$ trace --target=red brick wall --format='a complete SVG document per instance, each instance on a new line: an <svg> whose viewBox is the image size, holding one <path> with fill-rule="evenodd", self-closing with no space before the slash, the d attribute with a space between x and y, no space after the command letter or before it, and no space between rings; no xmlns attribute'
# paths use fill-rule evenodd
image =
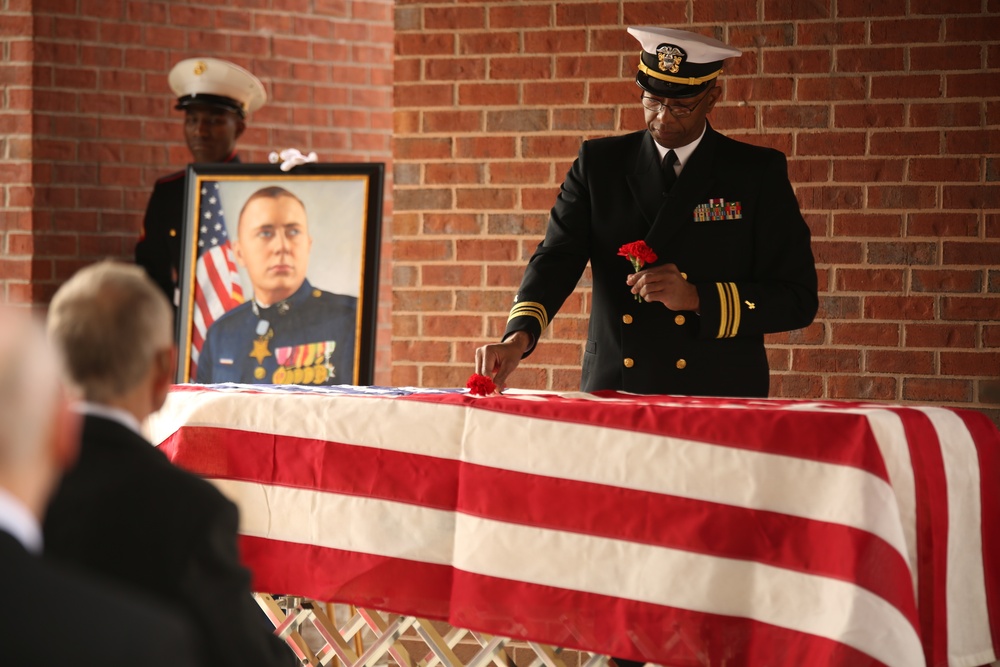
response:
<svg viewBox="0 0 1000 667"><path fill-rule="evenodd" d="M30 256L32 244L30 236L31 224L32 175L31 156L32 53L30 1L0 0L0 79L0 302L14 298L19 301L29 301L32 270Z"/></svg>
<svg viewBox="0 0 1000 667"><path fill-rule="evenodd" d="M259 162L273 149L293 146L316 150L324 160L387 161L397 184L387 197L376 383L449 387L465 383L475 346L498 337L526 258L542 235L548 210L582 139L641 128L632 75L638 48L624 26L643 22L713 31L746 53L724 76L725 100L712 114L719 130L786 151L797 192L812 229L822 288L821 313L812 328L769 339L775 395L927 402L1000 411L1000 65L1000 0L714 0L634 2L356 2L345 0L266 2L95 0L0 0L0 301L44 304L60 282L79 266L105 256L130 257L152 182L188 159L165 76L174 61L195 53L229 58L259 73L274 100L253 118L240 151ZM517 387L576 388L589 300L585 284L556 318L538 351L513 377Z"/></svg>
<svg viewBox="0 0 1000 667"><path fill-rule="evenodd" d="M0 302L46 304L57 286L81 266L105 257L131 259L152 185L157 178L183 167L189 159L182 132L181 114L174 110L166 76L174 62L197 55L225 58L250 69L262 79L270 96L269 104L253 116L239 147L243 161L265 162L270 151L291 147L316 151L322 161L385 162L388 176L383 249L384 288L380 302L376 382L389 383L391 242L388 231L391 215L392 4L390 0L243 0L237 3L215 0L0 0L0 80L5 90L0 99L0 245Z"/></svg>
<svg viewBox="0 0 1000 667"><path fill-rule="evenodd" d="M1000 416L1000 28L1000 0L715 0L631 2L404 2L396 2L393 384L461 386L471 372L474 347L499 336L525 261L542 236L549 208L582 139L643 128L633 76L639 46L624 30L630 24L684 26L713 34L745 51L723 76L724 99L710 117L718 129L744 140L781 149L788 155L791 177L813 235L821 288L820 316L809 329L768 337L774 396L881 400L971 406ZM585 279L511 383L518 387L569 389L577 387L590 298Z"/></svg>

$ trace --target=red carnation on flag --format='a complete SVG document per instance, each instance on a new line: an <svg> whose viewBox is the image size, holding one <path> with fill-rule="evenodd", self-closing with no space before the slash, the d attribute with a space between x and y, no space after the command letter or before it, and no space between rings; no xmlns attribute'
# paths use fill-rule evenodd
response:
<svg viewBox="0 0 1000 667"><path fill-rule="evenodd" d="M622 245L619 250L618 255L625 257L632 263L635 272L639 271L647 264L655 262L658 258L655 252L646 244L644 240L640 240ZM634 297L639 302L643 302L642 296L635 294Z"/></svg>
<svg viewBox="0 0 1000 667"><path fill-rule="evenodd" d="M466 387L470 389L470 394L475 395L484 396L495 393L497 388L494 382L488 377L473 373L467 381Z"/></svg>

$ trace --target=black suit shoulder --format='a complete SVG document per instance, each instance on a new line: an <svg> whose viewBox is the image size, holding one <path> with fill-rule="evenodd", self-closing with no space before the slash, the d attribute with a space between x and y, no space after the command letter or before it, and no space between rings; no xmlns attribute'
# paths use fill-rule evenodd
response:
<svg viewBox="0 0 1000 667"><path fill-rule="evenodd" d="M130 667L137 664L152 667L179 667L199 664L194 647L194 630L182 617L151 599L142 598L107 581L85 576L29 554L12 536L0 530L0 589L12 603L0 605L0 652L5 664L61 667L67 663L65 654L50 649L54 640L62 647L71 647L74 664L110 667ZM58 600L60 613L53 613L53 600Z"/></svg>
<svg viewBox="0 0 1000 667"><path fill-rule="evenodd" d="M185 171L176 171L157 180L147 204L141 236L135 247L135 260L160 287L169 300L173 303L175 283L174 276L179 269L180 248L183 237L185 191L187 182Z"/></svg>
<svg viewBox="0 0 1000 667"><path fill-rule="evenodd" d="M209 482L177 467L145 439L119 423L89 415L84 420L81 456L76 466L64 477L49 507L42 529L48 553L55 559L120 582L181 610L196 626L202 640L206 663L234 667L269 667L290 662L292 655L280 640L268 632L250 594L250 574L240 562L237 543L238 509Z"/></svg>
<svg viewBox="0 0 1000 667"><path fill-rule="evenodd" d="M644 141L651 141L646 130L620 135L601 137L587 140L581 145L580 154L586 157L588 169L606 170L620 173L622 168L623 160L626 162L639 156Z"/></svg>
<svg viewBox="0 0 1000 667"><path fill-rule="evenodd" d="M183 180L186 174L186 170L178 170L178 171L168 174L157 179L154 185L154 190L158 187L177 187L175 186L167 186L171 183L176 183L183 184Z"/></svg>
<svg viewBox="0 0 1000 667"><path fill-rule="evenodd" d="M185 507L207 507L232 504L216 488L202 478L174 465L166 456L143 437L118 423L98 417L87 416L84 421L81 449L80 464L65 476L73 482L86 483L91 476L99 476L117 478L119 484L168 492L178 492L184 495L174 503L163 505L155 502L169 512L178 512Z"/></svg>
<svg viewBox="0 0 1000 667"><path fill-rule="evenodd" d="M80 456L76 466L66 474L50 504L44 523L45 537L49 552L57 557L85 564L110 576L125 573L127 579L140 582L152 576L146 563L132 559L149 549L157 554L152 561L172 572L184 566L181 555L187 553L215 523L221 522L235 529L237 513L235 506L208 482L172 464L165 455L140 436L120 424L96 417L87 417L84 422ZM80 517L101 517L100 521L80 521ZM156 530L136 530L144 526L156 526Z"/></svg>

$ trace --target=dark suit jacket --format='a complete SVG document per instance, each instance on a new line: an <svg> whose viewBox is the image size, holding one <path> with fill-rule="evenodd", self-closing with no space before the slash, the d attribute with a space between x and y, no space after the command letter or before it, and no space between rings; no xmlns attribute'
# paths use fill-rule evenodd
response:
<svg viewBox="0 0 1000 667"><path fill-rule="evenodd" d="M160 178L155 184L148 203L143 223L142 235L135 248L135 260L162 289L170 303L174 303L174 292L177 284L172 275L179 275L181 250L185 229L185 206L187 190L186 170L181 170ZM240 163L239 157L234 153L225 163Z"/></svg>
<svg viewBox="0 0 1000 667"><path fill-rule="evenodd" d="M507 332L527 331L536 339L575 287L589 260L593 277L593 298L581 383L583 391L610 389L641 393L735 396L767 396L769 381L763 334L808 326L818 310L817 281L809 234L789 181L783 153L731 140L709 127L669 194L663 193L658 154L648 131L585 142L568 174L550 216L546 235L529 262L508 321ZM621 245L643 239L659 255L656 264L674 263L698 289L701 313L671 311L658 303L637 303L625 282L634 267L617 253ZM708 205L721 199L731 207L700 216L723 219L696 220Z"/></svg>
<svg viewBox="0 0 1000 667"><path fill-rule="evenodd" d="M183 611L202 634L205 663L243 667L294 664L292 651L270 632L250 592L248 571L240 565L237 547L238 512L236 506L209 483L171 464L161 452L134 432L116 422L89 415L84 420L81 454L78 463L65 477L49 507L43 527L47 555L110 578L148 594Z"/></svg>
<svg viewBox="0 0 1000 667"><path fill-rule="evenodd" d="M0 529L0 586L5 598L0 608L0 660L7 666L64 667L68 664L110 667L184 667L207 664L196 657L192 627L178 615L149 601L142 600L103 581L85 578L55 566L27 552L13 536Z"/></svg>

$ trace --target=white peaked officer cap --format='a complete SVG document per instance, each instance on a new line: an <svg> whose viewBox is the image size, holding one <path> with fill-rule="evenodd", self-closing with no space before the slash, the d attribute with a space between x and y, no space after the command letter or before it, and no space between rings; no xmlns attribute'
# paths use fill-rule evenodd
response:
<svg viewBox="0 0 1000 667"><path fill-rule="evenodd" d="M686 98L695 96L707 88L722 71L722 64L725 59L740 56L742 52L710 37L682 30L649 26L631 26L626 30L641 43L642 50L635 81L640 87L654 95L666 98Z"/></svg>
<svg viewBox="0 0 1000 667"><path fill-rule="evenodd" d="M224 108L235 112L245 117L247 113L255 111L263 106L267 99L265 88L258 78L242 67L223 60L212 58L192 58L179 61L169 73L168 82L172 90L178 97L175 109L183 109L195 105L206 105Z"/></svg>

